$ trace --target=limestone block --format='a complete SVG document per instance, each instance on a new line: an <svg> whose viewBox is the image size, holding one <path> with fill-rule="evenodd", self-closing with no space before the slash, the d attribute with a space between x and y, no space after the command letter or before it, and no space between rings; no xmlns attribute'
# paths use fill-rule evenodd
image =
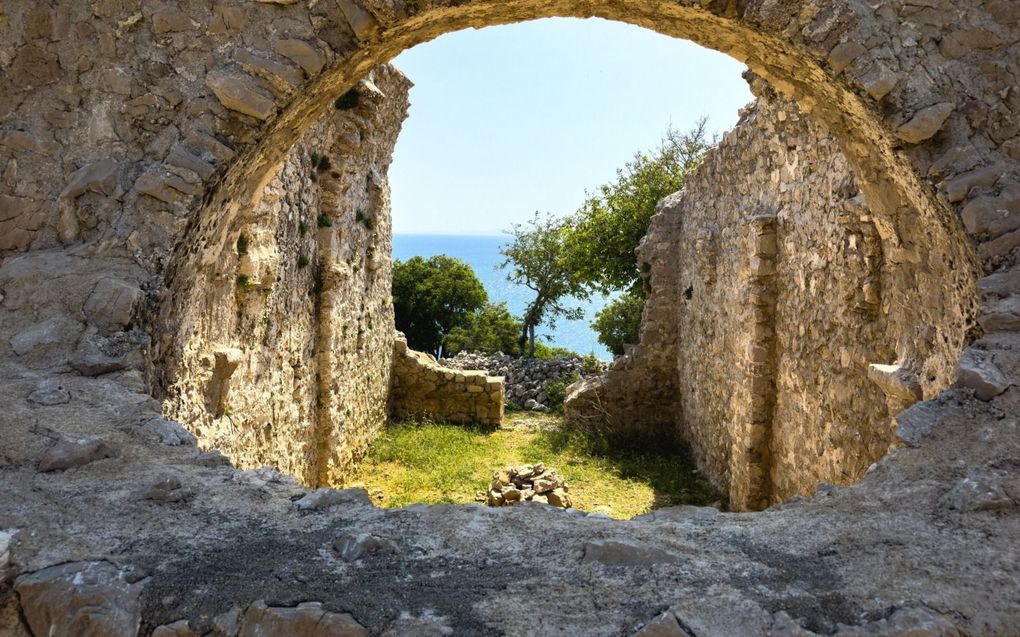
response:
<svg viewBox="0 0 1020 637"><path fill-rule="evenodd" d="M197 30L199 25L190 18L187 14L175 9L161 9L154 12L151 17L152 23L152 29L154 33L159 34Z"/></svg>
<svg viewBox="0 0 1020 637"><path fill-rule="evenodd" d="M229 399L230 379L236 369L244 359L244 354L241 350L234 348L224 348L214 352L214 366L212 376L208 382L206 390L207 401L210 409L217 418L224 414Z"/></svg>
<svg viewBox="0 0 1020 637"><path fill-rule="evenodd" d="M152 637L202 637L199 633L190 628L188 620L184 619L158 627L152 632Z"/></svg>
<svg viewBox="0 0 1020 637"><path fill-rule="evenodd" d="M115 160L109 158L85 165L73 173L64 189L60 194L60 198L66 198L73 199L87 192L93 192L109 196L113 194L117 185L116 180L118 173L118 165Z"/></svg>
<svg viewBox="0 0 1020 637"><path fill-rule="evenodd" d="M1001 394L1008 388L1010 384L1008 379L995 364L992 353L970 347L963 352L957 369L956 384L961 387L973 389L977 398L988 401Z"/></svg>
<svg viewBox="0 0 1020 637"><path fill-rule="evenodd" d="M245 612L241 620L238 637L367 637L370 633L347 613L335 613L324 610L320 602L304 602L293 608L269 607L262 601L255 601Z"/></svg>
<svg viewBox="0 0 1020 637"><path fill-rule="evenodd" d="M856 59L868 50L860 43L851 41L852 42L845 42L835 46L830 52L828 58L829 65L836 73L840 73L845 69Z"/></svg>
<svg viewBox="0 0 1020 637"><path fill-rule="evenodd" d="M123 637L136 635L140 629L141 611L139 599L143 584L132 577L130 572L105 562L73 562L47 568L17 579L14 587L19 596L26 621L35 635L86 635L90 637Z"/></svg>
<svg viewBox="0 0 1020 637"><path fill-rule="evenodd" d="M961 217L968 231L973 235L984 235L997 236L1020 228L1020 186L1012 185L1002 191L999 195L977 198L969 202L962 210Z"/></svg>
<svg viewBox="0 0 1020 637"><path fill-rule="evenodd" d="M349 506L371 506L371 501L365 489L347 489L339 490L328 488L322 488L311 492L294 502L294 506L297 510L306 511L322 510L332 506L340 505Z"/></svg>
<svg viewBox="0 0 1020 637"><path fill-rule="evenodd" d="M292 66L258 56L244 49L240 49L234 55L237 60L247 72L265 79L272 85L275 90L282 92L289 92L303 83L304 75L300 69Z"/></svg>
<svg viewBox="0 0 1020 637"><path fill-rule="evenodd" d="M214 94L224 107L263 121L267 120L277 111L274 100L262 92L250 78L220 70L213 70L206 77L205 84Z"/></svg>
<svg viewBox="0 0 1020 637"><path fill-rule="evenodd" d="M45 351L57 348L70 348L66 346L77 340L83 329L82 323L62 315L47 319L28 328L11 337L9 342L15 353L19 356L24 356L37 351Z"/></svg>
<svg viewBox="0 0 1020 637"><path fill-rule="evenodd" d="M274 46L275 52L291 60L300 66L309 77L313 77L319 74L325 64L325 58L320 51L310 44L302 40L296 39L283 39L276 42Z"/></svg>
<svg viewBox="0 0 1020 637"><path fill-rule="evenodd" d="M379 33L380 27L374 16L356 3L355 0L338 0L338 3L350 26L359 40L364 41L368 40Z"/></svg>
<svg viewBox="0 0 1020 637"><path fill-rule="evenodd" d="M195 155L182 145L176 145L166 160L167 164L192 171L205 180L209 179L215 172L215 166L201 158Z"/></svg>
<svg viewBox="0 0 1020 637"><path fill-rule="evenodd" d="M868 378L880 387L886 395L912 404L923 399L923 392L916 373L899 365L869 364L868 369Z"/></svg>
<svg viewBox="0 0 1020 637"><path fill-rule="evenodd" d="M148 344L148 336L141 332L118 332L108 336L99 335L90 329L81 339L69 362L72 368L85 376L96 376L128 368L139 369L144 366L144 350Z"/></svg>
<svg viewBox="0 0 1020 637"><path fill-rule="evenodd" d="M943 506L965 512L995 510L1011 507L1015 504L1005 491L1000 480L997 476L989 474L979 474L962 478L940 499Z"/></svg>
<svg viewBox="0 0 1020 637"><path fill-rule="evenodd" d="M136 285L119 279L109 278L104 278L99 280L85 304L84 313L87 319L93 324L105 329L122 329L130 324L137 304L142 297L142 292Z"/></svg>
<svg viewBox="0 0 1020 637"><path fill-rule="evenodd" d="M1005 172L1005 167L999 163L978 168L958 176L946 183L945 188L948 200L954 204L964 200L970 190L974 188L989 187L993 186Z"/></svg>
<svg viewBox="0 0 1020 637"><path fill-rule="evenodd" d="M934 136L941 128L955 108L955 104L950 102L942 102L921 109L914 114L911 119L897 128L896 133L903 140L912 144L917 144Z"/></svg>
<svg viewBox="0 0 1020 637"><path fill-rule="evenodd" d="M39 382L27 398L28 402L43 406L51 406L69 403L71 398L69 393L57 379L44 379Z"/></svg>
<svg viewBox="0 0 1020 637"><path fill-rule="evenodd" d="M681 628L675 617L671 612L668 611L646 624L632 636L635 637L691 637L691 635Z"/></svg>
<svg viewBox="0 0 1020 637"><path fill-rule="evenodd" d="M38 465L39 472L61 471L116 456L115 450L102 440L95 438L60 438L45 452Z"/></svg>
<svg viewBox="0 0 1020 637"><path fill-rule="evenodd" d="M161 417L156 417L145 422L140 425L142 431L148 436L167 446L194 446L198 443L196 437L181 424Z"/></svg>
<svg viewBox="0 0 1020 637"><path fill-rule="evenodd" d="M1020 294L1011 294L1006 297L985 302L982 307L982 311L978 318L979 323L986 332L1003 331L1020 331Z"/></svg>

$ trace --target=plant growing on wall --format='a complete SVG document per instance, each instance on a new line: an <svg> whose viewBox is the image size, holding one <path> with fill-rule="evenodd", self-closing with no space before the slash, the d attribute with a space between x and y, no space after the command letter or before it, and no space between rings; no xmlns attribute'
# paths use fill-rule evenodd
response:
<svg viewBox="0 0 1020 637"><path fill-rule="evenodd" d="M317 218L317 226L320 228L327 228L332 227L333 223L329 216L324 213L320 213Z"/></svg>

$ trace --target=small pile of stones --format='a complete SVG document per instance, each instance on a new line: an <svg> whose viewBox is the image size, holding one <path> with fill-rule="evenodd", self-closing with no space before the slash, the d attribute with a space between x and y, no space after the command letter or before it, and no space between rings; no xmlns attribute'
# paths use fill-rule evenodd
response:
<svg viewBox="0 0 1020 637"><path fill-rule="evenodd" d="M547 469L541 462L533 465L527 464L494 472L488 490L484 498L488 506L506 506L524 502L538 502L565 509L571 507L571 502L568 494L569 488L564 479L553 469Z"/></svg>

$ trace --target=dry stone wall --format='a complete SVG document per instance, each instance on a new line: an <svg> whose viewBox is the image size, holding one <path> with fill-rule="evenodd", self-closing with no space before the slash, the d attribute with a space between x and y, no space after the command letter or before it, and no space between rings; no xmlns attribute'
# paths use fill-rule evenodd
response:
<svg viewBox="0 0 1020 637"><path fill-rule="evenodd" d="M612 365L607 377L577 386L568 407L568 418L579 421L609 420L614 431L650 436L673 432L691 443L704 471L729 491L735 506L759 508L794 495L812 492L817 484L854 482L895 443L891 416L912 402L932 396L952 382L956 362L974 318L973 281L965 272L948 272L960 247L919 229L912 236L889 237L861 194L853 171L834 141L791 104L751 77L759 101L709 155L683 191L663 202L639 254L648 266L649 297L640 346ZM637 396L654 398L651 404L639 405Z"/></svg>
<svg viewBox="0 0 1020 637"><path fill-rule="evenodd" d="M166 310L174 332L163 337L158 354L163 374L171 381L164 388L168 413L193 428L205 447L221 449L242 467L274 465L310 484L338 483L345 477L386 420L393 344L393 313L390 295L390 216L388 188L385 177L394 143L407 109L408 80L391 67L380 67L302 137L246 214L236 217L225 242L205 258L201 270L175 270Z"/></svg>
<svg viewBox="0 0 1020 637"><path fill-rule="evenodd" d="M430 355L408 349L403 334L399 334L394 344L391 410L396 418L425 418L440 422L473 423L498 428L504 415L505 386L503 377L489 376L482 370L468 370L448 368L441 365Z"/></svg>

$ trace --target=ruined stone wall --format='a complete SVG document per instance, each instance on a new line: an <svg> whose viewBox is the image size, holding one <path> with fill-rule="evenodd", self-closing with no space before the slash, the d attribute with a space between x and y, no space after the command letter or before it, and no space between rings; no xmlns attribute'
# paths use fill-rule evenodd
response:
<svg viewBox="0 0 1020 637"><path fill-rule="evenodd" d="M952 382L954 366L973 318L972 291L938 280L956 247L918 232L892 239L868 208L851 169L832 137L754 78L751 85L761 97L691 177L685 190L663 201L639 255L649 266L649 296L639 346L613 364L604 378L574 387L567 409L568 419L591 422L601 419L617 433L659 435L674 432L691 443L702 469L729 492L737 506L759 508L798 493L810 493L819 482L844 483L855 480L894 443L894 430L885 390L868 376L871 364L890 365L917 391L912 400L932 396ZM652 396L651 403L639 404L638 397Z"/></svg>
<svg viewBox="0 0 1020 637"><path fill-rule="evenodd" d="M276 176L267 184L249 211L235 220L223 245L209 247L202 271L176 270L168 309L175 332L160 335L159 358L169 384L165 388L167 412L194 430L204 446L220 449L242 467L274 465L312 485L341 481L386 420L393 337L390 260L391 244L389 197L385 177L395 139L406 113L408 81L394 69L383 66L295 143Z"/></svg>
<svg viewBox="0 0 1020 637"><path fill-rule="evenodd" d="M394 343L391 406L392 414L398 418L427 418L440 422L475 423L498 428L504 415L505 387L503 377L488 376L485 371L444 368L430 355L409 349L401 333Z"/></svg>

